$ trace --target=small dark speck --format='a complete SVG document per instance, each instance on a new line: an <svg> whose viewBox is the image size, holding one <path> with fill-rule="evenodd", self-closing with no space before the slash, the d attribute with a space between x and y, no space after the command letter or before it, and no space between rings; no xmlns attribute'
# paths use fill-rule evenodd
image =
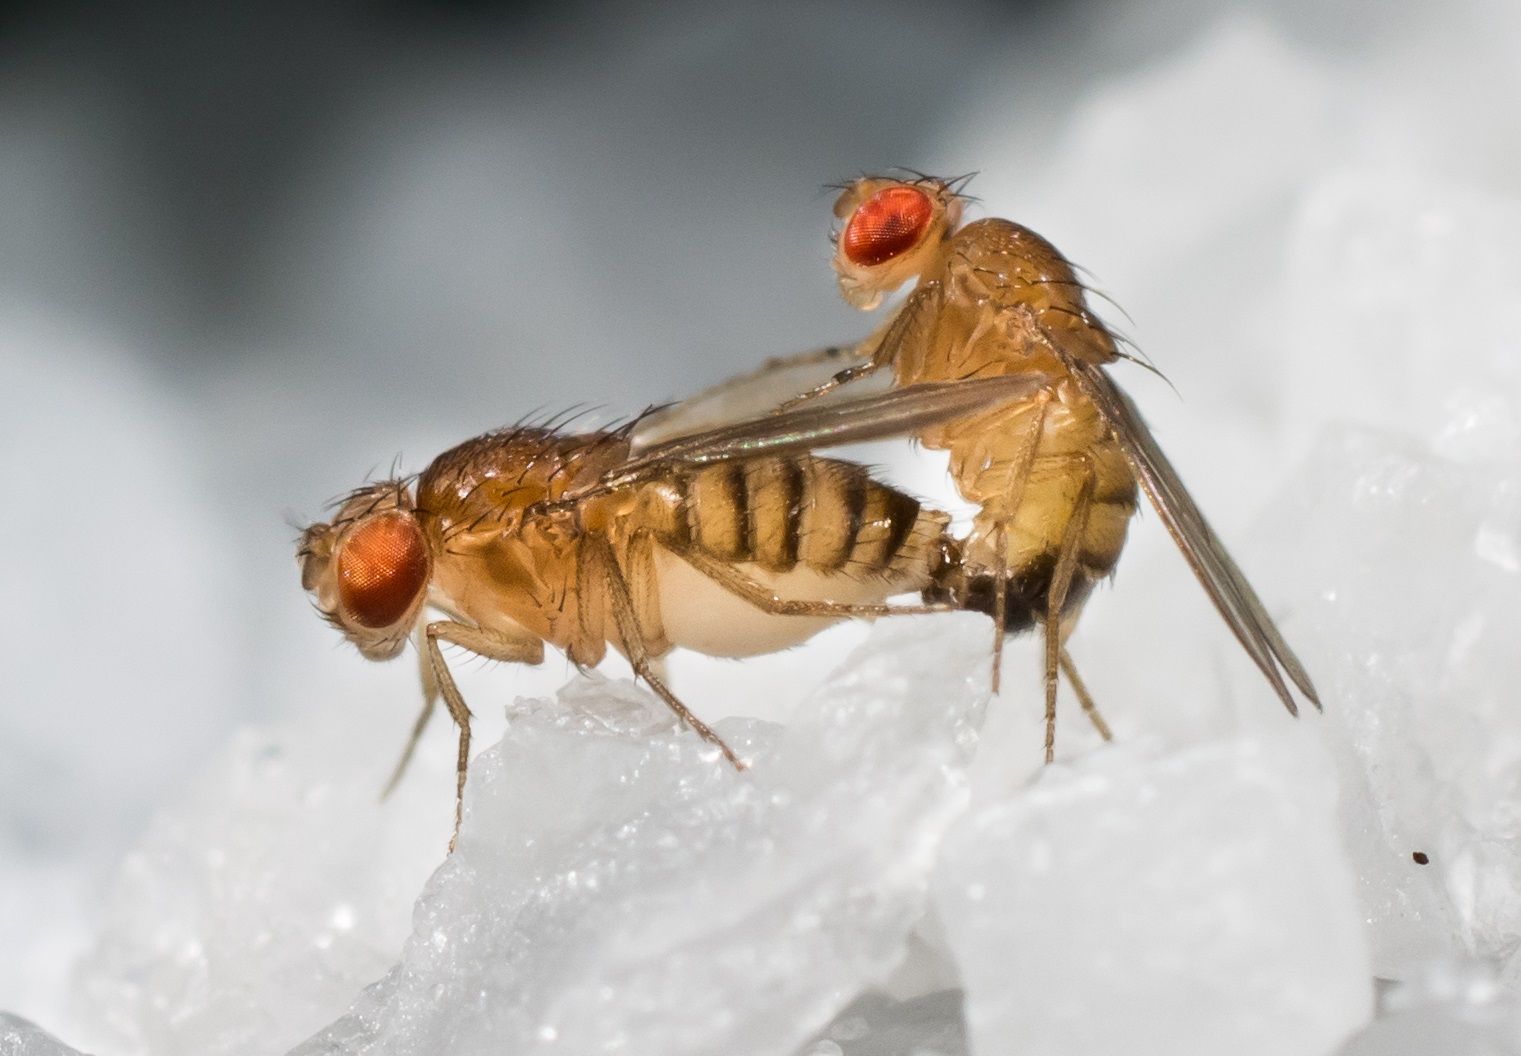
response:
<svg viewBox="0 0 1521 1056"><path fill-rule="evenodd" d="M1412 858L1415 863L1420 865L1424 865L1428 864L1430 860L1427 854L1421 851L1417 851L1412 853Z"/></svg>

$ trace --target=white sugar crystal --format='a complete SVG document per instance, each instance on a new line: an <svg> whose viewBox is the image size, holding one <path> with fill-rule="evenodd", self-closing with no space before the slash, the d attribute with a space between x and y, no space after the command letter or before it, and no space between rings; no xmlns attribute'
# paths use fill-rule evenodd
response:
<svg viewBox="0 0 1521 1056"><path fill-rule="evenodd" d="M0 1011L0 1056L85 1056L77 1050L69 1047L29 1021Z"/></svg>
<svg viewBox="0 0 1521 1056"><path fill-rule="evenodd" d="M789 728L726 720L719 728L754 765L741 776L689 732L672 728L664 708L643 692L578 684L558 703L515 712L506 739L476 760L461 844L425 889L399 966L365 994L348 1014L299 1053L569 1052L790 1053L864 986L892 970L921 911L939 837L965 796L958 773L984 694L983 635L953 634L983 625L960 617L952 624L912 620L881 629Z"/></svg>
<svg viewBox="0 0 1521 1056"><path fill-rule="evenodd" d="M1314 423L1335 420L1376 426L1436 443L1441 455L1467 461L1490 461L1521 448L1521 305L1513 294L1521 285L1521 202L1453 184L1354 168L1328 175L1307 189L1292 221L1288 262L1288 328L1296 337L1282 347L1287 372L1288 420L1298 433Z"/></svg>
<svg viewBox="0 0 1521 1056"><path fill-rule="evenodd" d="M823 1030L821 1039L800 1050L797 1056L822 1056L826 1052L834 1056L968 1056L962 1017L962 997L958 990L941 990L902 1000L875 991L864 994L845 1009Z"/></svg>
<svg viewBox="0 0 1521 1056"><path fill-rule="evenodd" d="M953 827L937 870L935 895L965 982L968 1028L975 1053L1254 1054L1292 1056L1324 1054L1365 1020L1371 1008L1371 980L1349 873L1334 824L1335 784L1327 761L1304 730L1278 739L1227 741L1167 753L1147 741L1093 753L1077 765L1050 770L1028 792L976 808Z"/></svg>
<svg viewBox="0 0 1521 1056"><path fill-rule="evenodd" d="M216 759L182 806L164 813L124 863L109 905L106 926L79 974L81 1016L106 1052L165 1056L284 1051L339 1013L354 993L390 967L405 936L410 905L446 846L452 784L447 745L428 739L408 779L385 805L378 796L403 731L374 719L388 710L379 698L315 702L309 714L272 732L243 731ZM409 679L399 677L394 693L416 693Z"/></svg>
<svg viewBox="0 0 1521 1056"><path fill-rule="evenodd" d="M1391 986L1380 1001L1382 1015L1339 1050L1338 1056L1512 1056L1521 1053L1521 1008L1486 965L1469 961L1447 959L1425 962L1414 969L1406 981Z"/></svg>
<svg viewBox="0 0 1521 1056"><path fill-rule="evenodd" d="M1398 978L1410 964L1436 954L1472 952L1508 961L1507 978L1521 980L1516 951L1521 941L1521 784L1521 713L1515 708L1515 687L1521 684L1521 579L1493 557L1491 538L1514 539L1521 530L1515 507L1521 461L1510 451L1482 464L1467 465L1437 457L1420 443L1371 432L1345 430L1328 434L1308 460L1298 486L1282 495L1264 529L1317 541L1296 553L1283 552L1268 572L1280 589L1304 602L1295 630L1325 695L1325 731L1341 766L1345 836L1356 867L1379 975Z"/></svg>

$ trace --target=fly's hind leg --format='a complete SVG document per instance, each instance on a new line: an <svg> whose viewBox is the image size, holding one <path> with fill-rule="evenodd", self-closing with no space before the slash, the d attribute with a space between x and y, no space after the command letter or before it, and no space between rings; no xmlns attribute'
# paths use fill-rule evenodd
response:
<svg viewBox="0 0 1521 1056"><path fill-rule="evenodd" d="M956 611L956 606L946 603L929 603L917 605L893 605L882 603L846 603L782 598L767 586L751 578L731 565L695 551L681 551L678 555L695 569L732 593L769 614L791 616L832 617L876 617L894 615L912 615Z"/></svg>
<svg viewBox="0 0 1521 1056"><path fill-rule="evenodd" d="M609 545L600 539L586 538L582 548L582 562L587 571L599 570L602 577L619 639L633 669L684 723L706 741L718 748L735 769L743 771L747 766L720 737L677 698L654 668L636 612L634 597Z"/></svg>
<svg viewBox="0 0 1521 1056"><path fill-rule="evenodd" d="M1067 679L1092 725L1104 741L1111 741L1113 737L1111 729L1103 718L1080 676L1064 644L1059 651L1060 670ZM1071 633L1069 626L1064 636Z"/></svg>
<svg viewBox="0 0 1521 1056"><path fill-rule="evenodd" d="M1007 559L1007 529L1001 522L995 532L995 554L993 568L994 577L992 615L994 637L991 670L991 692L996 695L1000 691L1001 669L1007 630L1007 608L1008 586Z"/></svg>
<svg viewBox="0 0 1521 1056"><path fill-rule="evenodd" d="M437 621L427 624L424 633L424 647L434 683L459 731L454 829L449 844L450 853L455 849L462 820L463 793L469 761L471 714L445 662L440 642L456 644L486 658L500 661L539 664L543 659L543 641L526 635L518 637L452 621ZM420 719L403 758L404 765L431 709L431 704Z"/></svg>
<svg viewBox="0 0 1521 1056"><path fill-rule="evenodd" d="M1055 726L1058 673L1061 663L1065 634L1062 624L1062 612L1072 584L1087 525L1095 483L1092 468L1086 457L1082 456L1083 469L1082 482L1063 536L1047 594L1044 633L1045 730L1044 759L1049 765L1054 759Z"/></svg>
<svg viewBox="0 0 1521 1056"><path fill-rule="evenodd" d="M1023 496L1037 455L1053 391L1043 388L1036 396L1036 408L1029 425L1010 464L1007 504L992 534L994 553L991 570L994 576L993 610L994 638L991 681L991 689L994 694L999 693L1004 642L1007 631L1007 605L1009 585L1008 535Z"/></svg>

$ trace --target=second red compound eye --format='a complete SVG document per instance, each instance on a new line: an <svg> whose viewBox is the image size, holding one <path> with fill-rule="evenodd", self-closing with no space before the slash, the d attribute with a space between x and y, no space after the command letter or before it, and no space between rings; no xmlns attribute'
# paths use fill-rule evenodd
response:
<svg viewBox="0 0 1521 1056"><path fill-rule="evenodd" d="M913 247L924 234L933 213L933 202L923 191L911 186L890 186L877 191L856 208L841 234L840 245L845 258L851 263L860 266L873 266L884 262Z"/></svg>

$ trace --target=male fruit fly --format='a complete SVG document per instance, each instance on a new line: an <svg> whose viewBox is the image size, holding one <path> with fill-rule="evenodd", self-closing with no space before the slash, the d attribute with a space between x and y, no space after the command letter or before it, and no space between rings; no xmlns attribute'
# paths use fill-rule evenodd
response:
<svg viewBox="0 0 1521 1056"><path fill-rule="evenodd" d="M678 437L638 450L631 428L574 434L521 426L477 437L437 457L416 479L381 482L360 488L339 503L333 520L306 528L297 551L303 580L319 611L369 659L390 659L414 639L421 656L425 703L392 781L398 778L440 697L458 728L455 837L458 833L470 743L470 714L440 650L446 642L491 659L538 664L548 644L578 664L595 665L611 645L683 722L741 769L740 758L665 685L654 662L676 645L719 656L749 656L798 643L839 618L942 610L947 604L889 606L886 599L911 591L957 596L962 574L957 546L944 535L949 518L874 480L859 465L812 456L810 449L922 431L995 402L1028 395L1026 379L997 379L919 386L831 406L812 407Z"/></svg>
<svg viewBox="0 0 1521 1056"><path fill-rule="evenodd" d="M924 446L949 452L951 474L961 495L979 507L965 545L966 563L990 571L963 602L992 613L995 623L994 687L1004 633L1039 624L1043 630L1047 762L1052 758L1059 667L1093 713L1064 646L1092 586L1114 570L1142 490L1230 628L1291 713L1298 710L1288 682L1319 708L1312 682L1159 448L1130 399L1116 385L1104 368L1124 355L1107 327L1090 310L1073 267L1048 241L1021 225L995 217L962 224L962 181L916 176L912 178L865 177L843 186L834 211L839 222L833 266L845 300L867 310L900 285L914 283L905 300L854 352L856 362L790 403L809 399L887 368L897 387L999 375L1033 380L1026 395L917 432Z"/></svg>

